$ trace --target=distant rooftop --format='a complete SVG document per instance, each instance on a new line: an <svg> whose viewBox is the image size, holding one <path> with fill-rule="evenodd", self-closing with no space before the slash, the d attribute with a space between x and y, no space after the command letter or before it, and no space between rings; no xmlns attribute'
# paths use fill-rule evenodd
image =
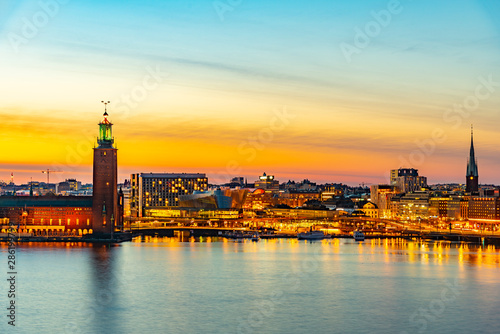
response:
<svg viewBox="0 0 500 334"><path fill-rule="evenodd" d="M48 195L46 196L0 196L0 207L70 207L92 207L92 203L93 199L92 196L64 196Z"/></svg>
<svg viewBox="0 0 500 334"><path fill-rule="evenodd" d="M201 173L140 173L141 178L205 178L207 174Z"/></svg>

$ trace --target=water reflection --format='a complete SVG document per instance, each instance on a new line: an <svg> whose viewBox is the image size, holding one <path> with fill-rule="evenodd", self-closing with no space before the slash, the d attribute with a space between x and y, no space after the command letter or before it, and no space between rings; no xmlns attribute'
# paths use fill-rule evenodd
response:
<svg viewBox="0 0 500 334"><path fill-rule="evenodd" d="M219 237L186 237L181 235L177 237L141 237L133 240L137 243L144 243L158 247L173 246L181 247L186 244L211 243L221 243L224 252L253 252L261 250L268 252L276 252L281 246L285 245L289 253L300 253L304 251L304 246L315 247L319 245L326 247L335 253L341 253L349 246L356 246L356 252L361 258L370 255L383 254L383 262L403 262L427 264L431 263L439 265L452 264L476 266L500 266L500 248L491 245L485 246L477 244L443 241L415 241L403 239L370 239L363 242L356 242L351 239L327 239L319 241L300 241L296 239L263 239L256 243L248 239L236 240Z"/></svg>
<svg viewBox="0 0 500 334"><path fill-rule="evenodd" d="M457 279L466 287L458 303L446 311L454 312L448 325L453 325L457 314L488 314L498 300L495 295L499 281L500 250L491 246L445 242L422 242L399 239L371 239L360 243L350 239L335 239L312 242L289 239L263 239L258 242L211 237L179 238L146 237L116 246L54 243L28 243L19 245L20 261L27 264L23 271L23 293L31 297L23 300L24 310L30 310L29 319L34 324L57 324L48 331L26 330L35 333L130 333L142 330L146 332L185 332L202 333L235 332L234 319L258 309L255 302L268 301L273 292L281 291L288 302L275 305L269 322L254 332L284 332L290 321L297 319L295 326L300 326L305 311L310 318L319 315L323 320L313 324L312 332L324 332L346 319L356 321L369 318L369 326L404 323L406 327L411 313L435 299L446 284ZM387 332L401 332L405 327L397 327ZM5 253L7 245L3 243L1 252ZM58 282L54 285L44 285L44 282ZM40 306L53 305L50 309Z"/></svg>
<svg viewBox="0 0 500 334"><path fill-rule="evenodd" d="M116 308L119 303L120 293L126 279L123 275L120 275L117 267L115 249L120 246L100 245L96 244L91 247L89 253L89 260L88 262L91 284L88 285L90 290L89 293L91 304L87 305L88 316L89 316L87 325L90 332L95 333L101 332L107 328L120 332L120 320L117 316Z"/></svg>

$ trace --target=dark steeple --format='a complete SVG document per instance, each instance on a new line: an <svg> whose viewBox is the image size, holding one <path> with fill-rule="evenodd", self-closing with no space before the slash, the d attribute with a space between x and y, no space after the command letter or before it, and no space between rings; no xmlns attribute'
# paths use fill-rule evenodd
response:
<svg viewBox="0 0 500 334"><path fill-rule="evenodd" d="M466 192L478 192L478 171L473 142L473 130L471 125L471 140L470 151L467 165L466 180Z"/></svg>

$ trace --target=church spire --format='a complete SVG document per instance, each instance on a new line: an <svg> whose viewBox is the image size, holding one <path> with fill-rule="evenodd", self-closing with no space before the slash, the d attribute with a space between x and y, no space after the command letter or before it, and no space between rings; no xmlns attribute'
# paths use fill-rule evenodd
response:
<svg viewBox="0 0 500 334"><path fill-rule="evenodd" d="M477 162L475 156L474 146L473 139L473 127L471 124L471 138L470 151L467 165L466 180L466 192L478 192L478 173Z"/></svg>

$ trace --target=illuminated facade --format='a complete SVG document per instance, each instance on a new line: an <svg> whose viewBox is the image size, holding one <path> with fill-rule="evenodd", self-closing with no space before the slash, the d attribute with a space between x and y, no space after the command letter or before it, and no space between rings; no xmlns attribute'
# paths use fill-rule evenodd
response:
<svg viewBox="0 0 500 334"><path fill-rule="evenodd" d="M370 199L372 203L373 203L378 207L379 213L379 217L391 217L391 212L390 201L395 195L399 193L395 185L385 185L381 184L379 185L373 185L370 187L371 195Z"/></svg>
<svg viewBox="0 0 500 334"><path fill-rule="evenodd" d="M130 207L131 215L135 217L143 217L145 208L164 207L179 207L179 199L181 195L189 195L194 193L194 191L206 191L208 187L208 179L205 174L165 173L139 173L131 175L131 188Z"/></svg>
<svg viewBox="0 0 500 334"><path fill-rule="evenodd" d="M48 195L46 196L35 196L31 197L19 196L4 196L0 197L0 218L6 218L20 228L20 233L28 233L32 235L72 235L76 236L85 234L92 233L93 220L92 209L92 196L62 196ZM9 226L2 226L2 230L6 231Z"/></svg>
<svg viewBox="0 0 500 334"><path fill-rule="evenodd" d="M254 187L266 190L279 190L279 181L275 180L275 179L273 175L266 175L266 173L263 173L263 175L259 177L259 180L255 182Z"/></svg>
<svg viewBox="0 0 500 334"><path fill-rule="evenodd" d="M161 219L183 218L202 219L237 219L241 217L239 210L231 209L207 209L185 208L166 207L162 208L145 208L143 213L144 217L156 218Z"/></svg>
<svg viewBox="0 0 500 334"><path fill-rule="evenodd" d="M247 196L248 190L244 189L217 189L219 190L203 191L196 191L191 195L179 195L179 207L188 208L213 209L242 209Z"/></svg>
<svg viewBox="0 0 500 334"><path fill-rule="evenodd" d="M397 216L401 218L414 220L421 218L427 218L429 215L429 192L414 192L412 193L408 193L401 197L400 199Z"/></svg>
<svg viewBox="0 0 500 334"><path fill-rule="evenodd" d="M307 201L311 200L315 200L320 201L321 199L321 193L316 191L288 191L279 194L278 204L282 204L287 205L293 208L302 207Z"/></svg>
<svg viewBox="0 0 500 334"><path fill-rule="evenodd" d="M453 196L445 197L439 196L429 198L429 216L432 217L442 218L449 219L462 219L467 217L463 215L463 209L465 200L461 197Z"/></svg>
<svg viewBox="0 0 500 334"><path fill-rule="evenodd" d="M367 202L367 203L363 205L364 206L360 209L367 217L374 218L379 218L379 210L376 204L375 204L371 202Z"/></svg>
<svg viewBox="0 0 500 334"><path fill-rule="evenodd" d="M263 189L259 188L249 192L244 205L244 209L251 210L260 210L277 205L279 200L278 195L271 192L267 192Z"/></svg>
<svg viewBox="0 0 500 334"><path fill-rule="evenodd" d="M469 220L474 221L495 222L496 224L500 223L500 198L496 197L472 197L469 201L469 208L468 212L469 216Z"/></svg>

